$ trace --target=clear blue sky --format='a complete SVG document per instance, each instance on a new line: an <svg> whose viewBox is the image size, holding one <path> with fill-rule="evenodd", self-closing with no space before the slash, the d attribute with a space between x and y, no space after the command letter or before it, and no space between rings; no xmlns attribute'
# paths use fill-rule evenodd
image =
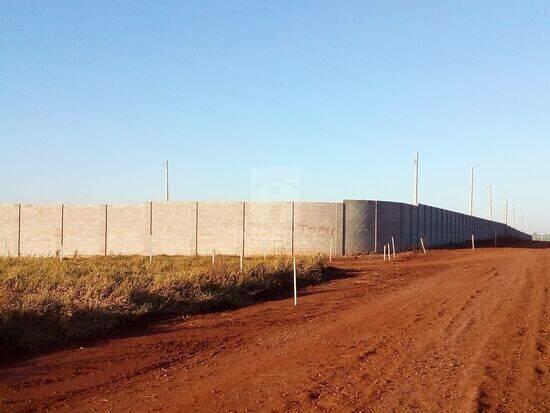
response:
<svg viewBox="0 0 550 413"><path fill-rule="evenodd" d="M170 159L172 199L250 199L250 175L264 167L288 168L299 177L302 200L383 199L411 202L412 156L421 151L421 202L464 212L466 208L470 165L476 166L476 215L487 216L489 182L494 187L495 215L501 218L506 194L516 206L517 226L523 209L526 231L550 231L550 3L546 1L427 2L217 1L140 2L136 1L3 1L0 8L0 140L2 153L0 202L121 203L162 198L162 159Z"/></svg>

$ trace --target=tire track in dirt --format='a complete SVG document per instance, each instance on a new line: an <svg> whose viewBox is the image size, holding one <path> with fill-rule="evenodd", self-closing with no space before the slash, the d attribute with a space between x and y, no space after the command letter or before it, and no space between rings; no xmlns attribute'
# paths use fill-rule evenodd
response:
<svg viewBox="0 0 550 413"><path fill-rule="evenodd" d="M293 307L288 300L273 301L234 311L193 317L183 322L155 328L147 335L111 340L90 349L65 351L48 355L0 370L0 411L46 410L73 411L312 411L529 411L549 411L547 390L549 385L548 353L549 341L548 299L550 250L506 249L481 249L475 251L433 251L427 256L406 254L388 264L377 259L337 260L334 265L355 271L355 277L335 281L301 291L299 307Z"/></svg>

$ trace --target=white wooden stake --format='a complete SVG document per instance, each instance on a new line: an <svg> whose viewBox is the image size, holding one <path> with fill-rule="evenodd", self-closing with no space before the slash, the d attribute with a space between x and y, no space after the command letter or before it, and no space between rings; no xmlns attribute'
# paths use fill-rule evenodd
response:
<svg viewBox="0 0 550 413"><path fill-rule="evenodd" d="M391 253L390 244L388 242L387 246L388 258L389 261L391 261Z"/></svg>
<svg viewBox="0 0 550 413"><path fill-rule="evenodd" d="M212 263L214 266L215 262L215 250L213 250L212 255Z"/></svg>
<svg viewBox="0 0 550 413"><path fill-rule="evenodd" d="M396 254L395 247L394 237L392 235L391 240L392 240L393 254L394 259L396 258Z"/></svg>
<svg viewBox="0 0 550 413"><path fill-rule="evenodd" d="M474 234L472 234L471 237L472 246L472 250L475 250L475 245Z"/></svg>
<svg viewBox="0 0 550 413"><path fill-rule="evenodd" d="M329 254L329 261L332 261L332 255L333 241L331 237L330 241Z"/></svg>
<svg viewBox="0 0 550 413"><path fill-rule="evenodd" d="M422 237L420 237L421 244L424 254L427 255L427 253L425 247L424 242Z"/></svg>
<svg viewBox="0 0 550 413"><path fill-rule="evenodd" d="M386 245L384 245L384 261L386 261Z"/></svg>
<svg viewBox="0 0 550 413"><path fill-rule="evenodd" d="M297 303L297 284L296 265L296 259L297 258L293 257L293 276L294 294L294 304L296 307Z"/></svg>

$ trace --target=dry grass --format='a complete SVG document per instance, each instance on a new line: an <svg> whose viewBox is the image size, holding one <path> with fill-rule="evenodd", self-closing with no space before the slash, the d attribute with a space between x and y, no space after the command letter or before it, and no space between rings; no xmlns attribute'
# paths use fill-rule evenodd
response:
<svg viewBox="0 0 550 413"><path fill-rule="evenodd" d="M243 272L239 271L239 258L218 256L214 267L210 257L156 257L151 264L148 258L135 256L112 256L114 257L74 258L62 260L55 258L0 258L0 354L15 350L36 350L45 346L78 338L96 337L130 322L150 320L157 317L201 312L242 305L263 294L271 294L287 288L290 296L292 261L290 257L250 258L246 260ZM303 257L298 260L298 280L301 285L318 283L322 277L323 259L319 257Z"/></svg>

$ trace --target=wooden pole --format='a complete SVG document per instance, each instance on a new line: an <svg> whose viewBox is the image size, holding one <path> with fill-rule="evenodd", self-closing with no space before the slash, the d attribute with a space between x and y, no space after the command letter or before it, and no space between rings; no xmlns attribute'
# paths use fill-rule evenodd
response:
<svg viewBox="0 0 550 413"><path fill-rule="evenodd" d="M396 254L395 247L394 237L392 235L391 239L392 241L393 255L394 259L396 258Z"/></svg>

